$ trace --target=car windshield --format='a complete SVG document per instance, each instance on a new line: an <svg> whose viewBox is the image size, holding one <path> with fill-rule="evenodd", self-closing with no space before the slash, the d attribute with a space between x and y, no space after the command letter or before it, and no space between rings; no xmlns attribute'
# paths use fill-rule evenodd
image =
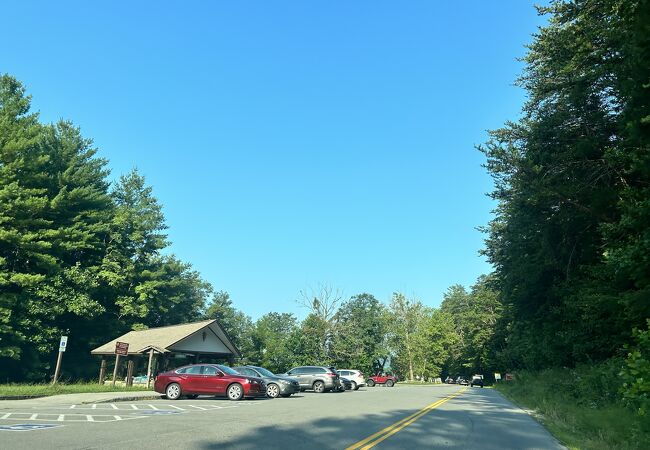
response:
<svg viewBox="0 0 650 450"><path fill-rule="evenodd" d="M241 375L240 373L229 367L221 365L217 365L217 366L220 370L226 374L231 375Z"/></svg>
<svg viewBox="0 0 650 450"><path fill-rule="evenodd" d="M255 370L261 374L263 376L271 377L275 376L273 373L266 369L261 367L255 367Z"/></svg>

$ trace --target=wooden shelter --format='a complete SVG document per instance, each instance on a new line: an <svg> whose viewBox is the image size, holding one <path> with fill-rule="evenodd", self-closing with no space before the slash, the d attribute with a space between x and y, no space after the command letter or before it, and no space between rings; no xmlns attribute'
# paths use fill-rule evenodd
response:
<svg viewBox="0 0 650 450"><path fill-rule="evenodd" d="M162 369L166 369L170 359L177 355L189 355L194 357L194 362L198 362L201 357L210 357L214 359L224 359L232 363L235 358L241 357L240 352L216 320L208 320L197 322L135 331L131 331L91 351L91 355L101 355L102 359L99 382L103 383L106 373L106 357L115 355L116 342L129 343L128 354L129 361L127 375L127 384L132 384L133 366L133 357L143 357L148 356L147 379L150 383L153 368L156 363L160 363ZM159 362L154 360L159 356L163 359ZM120 359L116 359L116 372Z"/></svg>

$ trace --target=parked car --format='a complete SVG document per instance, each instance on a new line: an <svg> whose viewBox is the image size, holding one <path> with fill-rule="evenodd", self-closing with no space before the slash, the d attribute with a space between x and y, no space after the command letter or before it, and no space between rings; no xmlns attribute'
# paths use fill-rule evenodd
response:
<svg viewBox="0 0 650 450"><path fill-rule="evenodd" d="M452 377L448 376L445 380L445 383L448 384L454 384L455 382L455 381Z"/></svg>
<svg viewBox="0 0 650 450"><path fill-rule="evenodd" d="M243 375L229 367L216 364L196 364L181 367L170 371L158 374L154 382L154 391L164 394L171 400L176 400L184 396L195 398L199 395L227 396L231 400L240 400L245 397L266 397L266 384L262 378Z"/></svg>
<svg viewBox="0 0 650 450"><path fill-rule="evenodd" d="M265 381L267 388L267 395L272 398L277 398L278 396L289 397L295 393L300 392L300 386L298 380L295 378L280 376L274 374L270 371L262 367L246 365L248 366L243 366L233 367L236 371L244 375L261 378Z"/></svg>
<svg viewBox="0 0 650 450"><path fill-rule="evenodd" d="M459 376L456 381L457 384L466 386L470 384L469 383L464 377L461 377Z"/></svg>
<svg viewBox="0 0 650 450"><path fill-rule="evenodd" d="M366 382L364 374L361 371L352 369L341 369L337 370L338 374L342 377L349 379L351 381L353 390L357 390L361 387L365 386Z"/></svg>
<svg viewBox="0 0 650 450"><path fill-rule="evenodd" d="M294 368L283 374L280 375L295 378L298 380L301 390L312 390L317 393L322 393L328 391L338 391L340 383L340 378L337 372L334 368L323 366L300 366Z"/></svg>
<svg viewBox="0 0 650 450"><path fill-rule="evenodd" d="M351 380L348 379L340 376L339 381L340 379L339 390L341 392L343 392L347 390L352 390L352 384Z"/></svg>
<svg viewBox="0 0 650 450"><path fill-rule="evenodd" d="M484 387L484 383L483 376L481 375L474 375L471 380L470 385L472 387L476 386L480 386L482 388Z"/></svg>
<svg viewBox="0 0 650 450"><path fill-rule="evenodd" d="M388 374L379 374L372 376L367 380L367 384L370 388L378 384L384 384L388 387L392 387L396 384L398 380L396 376Z"/></svg>

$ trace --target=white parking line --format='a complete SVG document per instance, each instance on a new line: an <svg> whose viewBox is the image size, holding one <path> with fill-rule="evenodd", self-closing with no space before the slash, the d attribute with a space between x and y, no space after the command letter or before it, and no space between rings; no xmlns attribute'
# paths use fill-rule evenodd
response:
<svg viewBox="0 0 650 450"><path fill-rule="evenodd" d="M153 410L159 410L159 408L158 408L153 405L149 404L148 406Z"/></svg>
<svg viewBox="0 0 650 450"><path fill-rule="evenodd" d="M11 420L49 421L66 422L84 422L101 423L134 419L140 419L148 416L136 415L124 417L113 415L98 415L76 414L49 414L37 413L33 414L27 413L15 413L6 413L1 416L0 419Z"/></svg>
<svg viewBox="0 0 650 450"><path fill-rule="evenodd" d="M185 411L186 409L178 407L174 405L167 405L170 407L178 410Z"/></svg>
<svg viewBox="0 0 650 450"><path fill-rule="evenodd" d="M187 406L201 410L205 410L204 411L208 409L206 408L205 408L193 405L187 405Z"/></svg>
<svg viewBox="0 0 650 450"><path fill-rule="evenodd" d="M93 404L91 407L91 409L96 409L97 408L97 404Z"/></svg>
<svg viewBox="0 0 650 450"><path fill-rule="evenodd" d="M113 409L120 409L113 403L110 404Z"/></svg>
<svg viewBox="0 0 650 450"><path fill-rule="evenodd" d="M130 404L131 408L135 410L138 410L139 409L136 405L132 404Z"/></svg>

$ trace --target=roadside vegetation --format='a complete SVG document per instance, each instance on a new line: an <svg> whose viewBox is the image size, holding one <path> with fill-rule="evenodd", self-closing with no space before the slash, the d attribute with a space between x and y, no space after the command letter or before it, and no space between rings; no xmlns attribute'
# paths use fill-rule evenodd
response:
<svg viewBox="0 0 650 450"><path fill-rule="evenodd" d="M514 381L496 384L495 388L521 407L532 411L535 417L549 429L560 441L571 449L599 450L620 449L645 449L650 441L650 422L647 416L642 416L623 402L620 393L623 383L618 373L623 362L619 360L611 360L598 366L582 365L572 369L548 369L534 372L520 371Z"/></svg>
<svg viewBox="0 0 650 450"><path fill-rule="evenodd" d="M0 385L0 397L33 397L48 396L62 394L85 393L118 392L147 390L146 385L140 386L137 385L130 387L119 385L112 387L110 383L101 385L97 383L78 382L64 383L60 382L54 385L50 384L23 384L13 383Z"/></svg>

